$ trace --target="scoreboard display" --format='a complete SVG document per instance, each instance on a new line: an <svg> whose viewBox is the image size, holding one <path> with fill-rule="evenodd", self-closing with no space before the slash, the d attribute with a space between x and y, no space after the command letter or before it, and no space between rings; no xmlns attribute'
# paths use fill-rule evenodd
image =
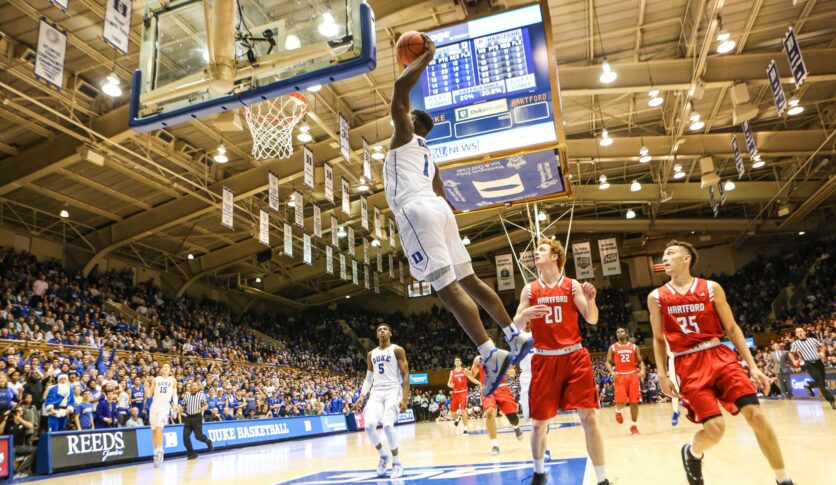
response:
<svg viewBox="0 0 836 485"><path fill-rule="evenodd" d="M551 46L540 5L533 5L426 32L438 46L434 58L411 93L410 100L412 108L424 110L434 118L435 126L426 140L437 163L475 159L500 152L507 154L524 148L558 142L555 114L556 79L552 79L549 50Z"/></svg>

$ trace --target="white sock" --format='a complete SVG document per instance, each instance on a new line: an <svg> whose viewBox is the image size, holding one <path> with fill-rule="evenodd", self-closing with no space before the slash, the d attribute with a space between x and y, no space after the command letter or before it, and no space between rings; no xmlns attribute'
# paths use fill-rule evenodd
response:
<svg viewBox="0 0 836 485"><path fill-rule="evenodd" d="M688 451L692 457L693 457L698 460L700 460L703 458L704 454L699 454L699 456L694 452L693 447L693 443L689 444Z"/></svg>
<svg viewBox="0 0 836 485"><path fill-rule="evenodd" d="M545 469L544 465L545 461L544 459L534 459L533 461L534 465L534 469L535 473L544 473Z"/></svg>
<svg viewBox="0 0 836 485"><path fill-rule="evenodd" d="M604 465L600 466L594 466L594 471L596 475L597 481L598 483L602 482L607 479L605 467Z"/></svg>
<svg viewBox="0 0 836 485"><path fill-rule="evenodd" d="M482 344L478 347L478 351L483 360L487 359L492 351L496 349L495 343L491 340L489 340Z"/></svg>
<svg viewBox="0 0 836 485"><path fill-rule="evenodd" d="M398 465L402 464L401 463L399 455L394 455L393 458L393 464Z"/></svg>
<svg viewBox="0 0 836 485"><path fill-rule="evenodd" d="M379 448L377 448L378 453L381 458L388 456L383 447L382 446Z"/></svg>
<svg viewBox="0 0 836 485"><path fill-rule="evenodd" d="M789 482L791 477L787 474L785 469L774 469L776 480L779 484L782 483Z"/></svg>
<svg viewBox="0 0 836 485"><path fill-rule="evenodd" d="M516 327L513 322L507 326L502 328L503 332L505 336L506 340L510 340L514 335L516 333L518 333L518 329Z"/></svg>
<svg viewBox="0 0 836 485"><path fill-rule="evenodd" d="M493 446L497 446L498 448L498 440L496 439L492 439L491 441L491 445Z"/></svg>
<svg viewBox="0 0 836 485"><path fill-rule="evenodd" d="M622 411L621 410L617 410L614 412L618 415L621 415L622 413Z"/></svg>
<svg viewBox="0 0 836 485"><path fill-rule="evenodd" d="M678 412L679 399L677 398L672 398L672 404L673 412Z"/></svg>

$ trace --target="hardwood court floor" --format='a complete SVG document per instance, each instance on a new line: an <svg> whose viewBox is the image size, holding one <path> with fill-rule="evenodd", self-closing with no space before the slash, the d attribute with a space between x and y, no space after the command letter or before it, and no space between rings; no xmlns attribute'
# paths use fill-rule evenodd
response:
<svg viewBox="0 0 836 485"><path fill-rule="evenodd" d="M370 471L376 467L377 457L364 433L354 433L217 452L189 462L184 457L170 458L158 470L148 463L59 476L47 480L54 485L109 484L218 484L273 485L304 477L309 479L293 483L319 483L480 484L528 483L530 475L529 463L497 467L472 465L529 461L528 432L523 442L518 442L511 433L499 433L501 455L492 457L487 435L456 436L452 424L446 422L399 426L398 430L402 460L407 471L425 473L397 481L365 479L369 476L349 473L358 470ZM627 409L625 424L617 425L611 407L598 412L605 441L609 478L617 478L617 485L648 484L685 484L679 456L680 447L698 428L683 418L677 428L670 427L670 405L641 405L639 421L640 436L630 436ZM817 485L831 483L836 473L833 445L836 441L836 413L820 401L764 401L762 405L779 436L788 470L798 485ZM704 471L707 485L775 484L772 473L743 417L727 417L727 429L723 442L706 454ZM557 418L565 426L550 431L549 442L553 460L577 457L570 473L567 464L553 465L551 484L594 484L588 469L586 483L578 471L586 465L583 432L574 414ZM484 430L484 421L471 422L472 431ZM442 468L448 479L439 479ZM331 472L318 477L310 476L325 471ZM497 470L517 470L503 474Z"/></svg>

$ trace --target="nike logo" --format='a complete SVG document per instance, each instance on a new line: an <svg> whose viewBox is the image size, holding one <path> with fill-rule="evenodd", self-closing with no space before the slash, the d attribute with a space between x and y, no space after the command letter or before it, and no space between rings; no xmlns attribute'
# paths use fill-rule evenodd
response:
<svg viewBox="0 0 836 485"><path fill-rule="evenodd" d="M496 361L493 370L491 371L495 373L499 371L498 370L499 365L498 361ZM492 359L496 351L495 349L491 354L491 357Z"/></svg>

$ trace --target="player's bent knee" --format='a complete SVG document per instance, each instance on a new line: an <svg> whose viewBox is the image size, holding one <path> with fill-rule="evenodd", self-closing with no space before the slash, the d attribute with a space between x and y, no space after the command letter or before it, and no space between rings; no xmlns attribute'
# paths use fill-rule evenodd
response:
<svg viewBox="0 0 836 485"><path fill-rule="evenodd" d="M519 418L517 414L515 413L511 413L506 415L506 416L508 420L512 425L513 426L517 426L519 423Z"/></svg>
<svg viewBox="0 0 836 485"><path fill-rule="evenodd" d="M717 417L703 422L703 428L708 437L714 441L719 441L722 437L724 433L725 429L725 423L721 415Z"/></svg>
<svg viewBox="0 0 836 485"><path fill-rule="evenodd" d="M497 413L497 412L495 408L489 408L485 413L486 417L496 417Z"/></svg>

